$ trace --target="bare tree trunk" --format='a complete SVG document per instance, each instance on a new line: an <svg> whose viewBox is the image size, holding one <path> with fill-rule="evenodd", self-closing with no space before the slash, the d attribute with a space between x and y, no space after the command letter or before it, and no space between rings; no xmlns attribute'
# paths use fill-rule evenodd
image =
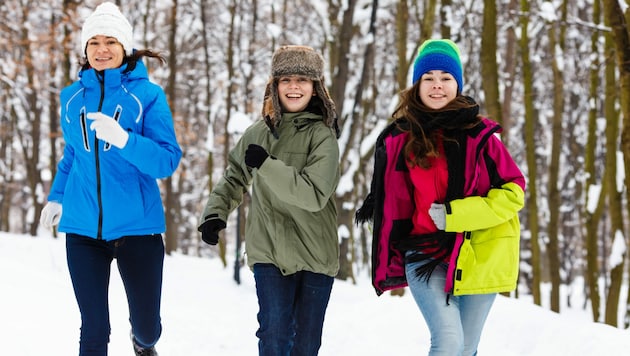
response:
<svg viewBox="0 0 630 356"><path fill-rule="evenodd" d="M563 132L562 124L564 111L564 82L562 70L559 68L558 57L564 53L558 53L556 48L564 49L564 25L559 23L560 31L556 31L556 23L549 23L549 47L553 77L553 108L550 162L549 166L548 203L549 214L548 235L548 241L547 246L549 266L549 272L551 284L550 307L552 311L560 312L560 286L562 281L560 275L561 264L559 260L560 256L559 251L559 220L561 199L558 186L560 181L559 177L560 161ZM562 18L566 18L566 0L563 4Z"/></svg>
<svg viewBox="0 0 630 356"><path fill-rule="evenodd" d="M447 11L441 11L441 34L443 38L451 38L451 29L449 25L449 21L446 17L447 13ZM441 8L443 9L447 9L453 6L452 1L453 0L442 0L441 3L442 4Z"/></svg>
<svg viewBox="0 0 630 356"><path fill-rule="evenodd" d="M354 263L354 235L352 229L354 214L354 210L344 203L352 200L355 191L349 191L336 199L339 225L348 227L348 234L339 236L340 241L339 270L336 278L342 280L350 279L355 282L353 267ZM360 79L354 91L355 97L353 108L347 119L349 124L345 125L347 132L343 133L348 142L355 142L362 120L360 108L365 89L369 82L374 53L373 41L366 45L363 57L364 61ZM345 84L339 85L339 81L347 82L349 71L347 56L337 57L341 61L337 63L340 68L344 68L343 72L346 77L341 78L339 73L335 78L334 91L340 96L345 89ZM378 0L373 0L369 29L369 36L375 39L375 31L376 13L378 6ZM347 160L353 145L349 145L341 152L340 159L342 173L351 162ZM339 44L336 48L337 53L347 53L353 35L344 36L344 42ZM352 5L344 14L342 28L348 26L347 21L351 22L355 1L351 1ZM339 108L342 104L346 95L342 95L340 101L334 101Z"/></svg>
<svg viewBox="0 0 630 356"><path fill-rule="evenodd" d="M236 89L234 81L235 77L235 46L237 46L237 31L236 26L237 16L238 0L233 0L228 7L230 15L230 24L228 30L228 37L226 63L229 83L225 99L225 104L226 116L223 129L223 159L224 167L227 167L228 160L228 156L231 146L230 134L228 128L232 115L232 109L234 105L234 101L233 97ZM225 237L221 237L218 244L219 250L219 255L224 266L227 266L226 247ZM220 237L226 232L222 230Z"/></svg>
<svg viewBox="0 0 630 356"><path fill-rule="evenodd" d="M337 114L341 114L340 109L344 106L346 86L351 72L349 61L350 46L355 33L353 18L355 10L356 0L349 0L345 7L341 7L331 1L328 2L328 19L331 25L330 31L335 33L335 40L327 43L329 50L329 65L332 81L330 92L331 98L336 103ZM339 271L336 278L343 280L350 278L354 279L352 267L353 263L350 252L353 248L353 240L352 235L340 236ZM344 204L345 196L337 196L338 225L352 226L353 214ZM356 127L360 123L354 111L348 116L349 125L345 125L346 118L340 118L340 124L348 127L344 133L348 138L348 142L352 142L353 138L356 134ZM352 144L342 149L340 153L340 167L342 172L350 164L347 160ZM361 82L356 90L356 100L360 100L363 91ZM342 11L341 23L339 23L338 14Z"/></svg>
<svg viewBox="0 0 630 356"><path fill-rule="evenodd" d="M199 7L202 31L201 30L203 52L204 76L206 84L205 91L205 100L204 105L206 109L206 124L209 130L206 130L211 137L205 139L214 142L214 132L213 128L211 107L212 89L211 71L212 63L210 56L210 44L208 38L208 28L209 24L207 18L207 12L206 1L199 1ZM206 173L208 178L208 192L213 191L214 151L214 147L209 147L207 158L207 169ZM196 254L199 255L199 243L196 250Z"/></svg>
<svg viewBox="0 0 630 356"><path fill-rule="evenodd" d="M589 201L586 202L586 207L584 213L585 219L584 223L585 229L584 245L586 257L585 277L587 288L588 298L591 302L591 309L593 321L597 322L600 318L600 293L598 279L599 274L598 251L598 235L597 230L603 208L603 198L601 194L598 197L598 201L595 209L589 210ZM592 105L588 115L588 124L587 128L588 136L585 148L584 170L586 175L585 190L587 197L591 196L590 191L597 188L597 177L595 165L596 159L596 144L599 139L597 132L597 122L598 114L597 105ZM594 101L598 100L599 86L599 62L596 56L590 72L590 85L589 94L590 100ZM601 15L600 2L595 0L593 11L593 22L599 25ZM591 38L591 49L593 53L598 53L599 33L594 32Z"/></svg>
<svg viewBox="0 0 630 356"><path fill-rule="evenodd" d="M349 61L350 46L355 33L353 19L357 0L348 0L343 7L334 5L329 0L329 20L333 29L330 30L335 32L334 40L329 41L328 46L330 49L330 65L332 81L332 85L330 89L331 98L335 102L337 109L342 108L345 100L345 93L348 80L350 74ZM343 10L342 22L339 24L337 19L338 13Z"/></svg>
<svg viewBox="0 0 630 356"><path fill-rule="evenodd" d="M506 77L504 87L504 94L501 109L502 126L504 127L505 132L511 132L514 120L511 115L512 111L512 97L514 89L515 79L517 67L516 49L517 43L516 32L516 28L511 26L507 29L506 40L506 46L504 54L504 64L503 72L506 73ZM518 0L510 0L507 11L515 14L518 10L519 5ZM504 135L503 140L508 147L510 146L510 135Z"/></svg>
<svg viewBox="0 0 630 356"><path fill-rule="evenodd" d="M536 155L536 118L534 102L533 77L529 51L529 20L528 15L522 15L520 23L521 29L520 42L520 46L523 77L525 116L525 136L528 179L527 196L528 229L530 232L530 240L532 279L532 293L535 304L541 305L541 292L540 288L541 280L541 262L539 240L539 225L537 199L538 191L537 187L538 177L538 169ZM529 1L525 0L520 0L521 14L529 14Z"/></svg>
<svg viewBox="0 0 630 356"><path fill-rule="evenodd" d="M3 182L0 185L0 231L10 231L11 226L9 217L11 213L12 199L16 185L13 180L15 170L14 165L14 156L13 152L14 148L13 137L14 129L14 122L8 114L11 110L12 98L15 90L12 85L17 75L17 69L9 73L6 68L0 65L0 74L10 80L0 80L0 122L0 178ZM0 42L0 53L9 53L9 48L16 48L19 44L18 37L15 30L9 31L7 25L6 35L6 42ZM0 23L7 24L10 22L10 18L16 14L9 10L0 9Z"/></svg>
<svg viewBox="0 0 630 356"><path fill-rule="evenodd" d="M25 113L29 119L29 125L18 125L19 116L16 111L15 103L13 108L16 132L18 136L21 148L27 175L27 182L29 198L33 201L34 216L39 217L43 206L42 202L37 199L38 187L42 187L42 180L38 166L40 162L41 122L41 117L42 109L38 97L39 91L36 76L36 70L34 64L37 60L33 56L32 43L29 31L30 25L26 21L22 23L21 35L21 46L24 53L23 61L26 73L26 91L25 100L19 102L21 107L19 111ZM37 228L39 224L39 219L35 219L29 222L25 221L24 226L28 226L28 233L33 236L37 236ZM22 3L22 14L25 19L29 17L32 5L30 2ZM27 128L22 130L21 126Z"/></svg>
<svg viewBox="0 0 630 356"><path fill-rule="evenodd" d="M69 63L68 52L66 51L59 54L64 56L62 61L51 60L48 74L49 78L49 126L49 143L50 147L49 162L50 177L55 177L57 169L57 157L59 157L57 150L57 143L62 134L60 130L59 111L59 89L57 80L55 78L59 62L63 66L64 74L69 76ZM53 13L51 16L50 32L49 53L55 53L55 49L58 45L55 41L58 23L61 19L57 19ZM64 1L63 14L71 10L67 8L67 1ZM57 229L53 228L53 236L57 238ZM49 191L49 185L44 191ZM45 197L42 204L46 204Z"/></svg>
<svg viewBox="0 0 630 356"><path fill-rule="evenodd" d="M496 58L497 52L497 28L496 19L497 13L495 0L484 0L484 5L483 24L480 55L482 80L482 86L485 96L485 110L491 118L503 125L503 121L500 101L498 77L499 70ZM502 136L507 138L507 135Z"/></svg>
<svg viewBox="0 0 630 356"><path fill-rule="evenodd" d="M609 60L605 66L604 116L606 120L606 154L605 177L607 184L606 194L608 202L608 210L610 218L610 241L604 234L603 238L608 246L612 246L618 232L623 231L622 214L621 191L617 184L617 163L619 114L616 108L618 101L618 92L615 63ZM612 266L610 259L606 257L605 262L610 268L610 283L606 292L606 307L604 315L604 322L617 328L617 318L624 265L623 260ZM605 38L605 46L606 58L614 58L615 49L611 33L606 33ZM609 24L605 18L605 25Z"/></svg>
<svg viewBox="0 0 630 356"><path fill-rule="evenodd" d="M167 60L169 68L168 87L167 95L171 109L173 113L173 119L176 123L178 117L176 104L177 102L177 92L176 88L177 78L177 50L176 39L178 19L177 10L178 4L178 0L173 0L170 16L170 27L168 43L169 51L169 55ZM163 180L165 191L165 213L166 217L165 250L166 254L176 251L178 243L177 238L177 216L178 212L177 205L178 197L174 191L172 178L169 177Z"/></svg>
<svg viewBox="0 0 630 356"><path fill-rule="evenodd" d="M399 68L396 74L397 81L399 90L405 88L407 84L408 70L403 70L408 68L416 53L416 50L412 51L412 57L408 59L407 49L408 51L408 35L409 9L407 0L399 0L396 5L396 30L397 36L396 40L397 60L397 68ZM419 46L424 40L419 39L417 46ZM432 16L428 13L426 13L427 16ZM424 33L421 28L421 33Z"/></svg>
<svg viewBox="0 0 630 356"><path fill-rule="evenodd" d="M3 119L0 123L0 161L5 163L0 167L1 177L3 184L0 184L0 231L10 231L10 222L9 220L11 204L11 198L14 184L13 179L14 165L12 157L10 153L12 145L12 133L14 130L14 121ZM9 90L8 86L0 85L0 102L10 102L5 95Z"/></svg>
<svg viewBox="0 0 630 356"><path fill-rule="evenodd" d="M630 29L628 22L630 19L630 10L626 7L626 13L624 14L618 1L612 0L603 0L604 17L612 29L613 40L615 45L615 55L616 61L619 71L619 98L623 120L621 139L621 147L624 157L625 173L626 201L630 201L630 167ZM630 323L630 295L629 293L624 323L627 327Z"/></svg>

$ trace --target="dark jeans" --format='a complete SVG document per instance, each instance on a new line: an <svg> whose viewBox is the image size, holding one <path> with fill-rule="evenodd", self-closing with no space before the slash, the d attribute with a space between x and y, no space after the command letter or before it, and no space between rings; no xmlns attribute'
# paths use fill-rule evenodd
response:
<svg viewBox="0 0 630 356"><path fill-rule="evenodd" d="M160 313L160 307L164 254L162 235L130 236L111 241L104 241L74 234L67 234L66 241L67 262L75 294L81 314L80 356L107 355L107 345L109 341L110 327L108 296L111 262L115 257L118 269L126 291L129 308L131 328L138 344L144 347L153 346L158 340L162 332Z"/></svg>
<svg viewBox="0 0 630 356"><path fill-rule="evenodd" d="M334 279L326 275L306 271L302 271L284 277L276 266L269 264L255 264L253 268L259 305L259 311L258 316L259 328L256 335L259 339L259 356L312 356L317 355L321 342L322 329L326 310L330 296Z"/></svg>

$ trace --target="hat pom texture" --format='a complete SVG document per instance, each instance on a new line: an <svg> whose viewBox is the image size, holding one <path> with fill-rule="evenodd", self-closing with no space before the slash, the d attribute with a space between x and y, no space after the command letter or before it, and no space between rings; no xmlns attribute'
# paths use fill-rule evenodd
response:
<svg viewBox="0 0 630 356"><path fill-rule="evenodd" d="M425 41L418 50L418 54L414 62L413 69L412 85L414 84L426 73L433 70L440 70L451 74L457 82L458 86L458 92L462 93L463 85L463 70L461 62L459 49L453 41L446 39L435 39Z"/></svg>
<svg viewBox="0 0 630 356"><path fill-rule="evenodd" d="M277 90L277 81L280 77L297 75L307 77L313 81L313 88L315 93L322 101L324 108L324 120L328 127L332 127L336 126L336 108L324 84L324 60L321 54L317 53L313 48L307 46L295 45L285 45L277 49L272 56L271 77L268 82L265 91L262 112L263 117L275 125L279 122L282 112Z"/></svg>
<svg viewBox="0 0 630 356"><path fill-rule="evenodd" d="M81 33L81 38L82 50L85 52L88 41L93 37L99 35L116 38L122 45L127 56L131 55L133 51L133 28L129 22L116 5L110 2L105 2L95 8L94 12L87 17L83 25Z"/></svg>

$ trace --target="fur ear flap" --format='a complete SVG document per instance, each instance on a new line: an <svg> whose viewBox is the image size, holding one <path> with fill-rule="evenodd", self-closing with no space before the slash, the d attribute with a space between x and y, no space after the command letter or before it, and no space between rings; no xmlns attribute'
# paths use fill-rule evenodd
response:
<svg viewBox="0 0 630 356"><path fill-rule="evenodd" d="M277 86L276 82L274 78L270 78L265 90L262 109L262 117L274 137L277 139L280 138L276 129L276 125L279 121L281 116L281 110L278 97L277 90Z"/></svg>
<svg viewBox="0 0 630 356"><path fill-rule="evenodd" d="M323 76L320 80L314 81L314 90L316 94L322 101L325 110L324 114L325 120L326 125L334 129L337 138L341 137L340 136L340 130L338 125L338 121L336 112L336 108L334 103L330 96L328 91L323 82Z"/></svg>
<svg viewBox="0 0 630 356"><path fill-rule="evenodd" d="M270 119L274 117L275 113L273 105L273 87L272 89L274 79L272 77L267 84L265 90L262 111L262 115L264 118L269 117Z"/></svg>

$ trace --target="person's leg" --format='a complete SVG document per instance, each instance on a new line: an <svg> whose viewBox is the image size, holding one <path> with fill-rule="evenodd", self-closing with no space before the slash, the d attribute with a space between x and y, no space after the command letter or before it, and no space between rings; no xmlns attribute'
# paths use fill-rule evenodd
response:
<svg viewBox="0 0 630 356"><path fill-rule="evenodd" d="M442 265L438 266L433 272L428 282L424 279L419 278L416 274L415 269L426 262L414 262L406 265L406 275L410 290L428 326L431 336L431 346L429 356L457 356L462 354L464 342L464 338L460 315L459 306L457 298L449 297L444 291L446 268Z"/></svg>
<svg viewBox="0 0 630 356"><path fill-rule="evenodd" d="M477 354L477 349L485 322L496 297L496 294L480 294L478 295L467 295L458 297L460 309L462 325L464 334L464 356L473 356Z"/></svg>
<svg viewBox="0 0 630 356"><path fill-rule="evenodd" d="M164 246L161 234L140 236L129 236L117 240L116 249L116 257L119 271L126 291L130 315L130 322L133 336L137 344L143 348L149 348L156 344L162 332L160 312L164 254Z"/></svg>
<svg viewBox="0 0 630 356"><path fill-rule="evenodd" d="M318 354L321 343L322 330L326 311L330 297L334 279L333 277L322 274L305 271L299 273L300 277L296 299L296 303L294 315L296 333L294 346L291 354L295 356L314 356Z"/></svg>
<svg viewBox="0 0 630 356"><path fill-rule="evenodd" d="M111 250L106 242L74 234L66 234L66 246L67 262L74 291L81 315L80 356L102 356L107 355L107 345L109 341L110 327L108 300L108 291L112 254Z"/></svg>
<svg viewBox="0 0 630 356"><path fill-rule="evenodd" d="M283 276L276 266L269 264L255 264L253 269L259 306L258 318L259 328L256 333L259 340L259 356L289 356L292 348L295 331L292 317L294 308L296 285L296 275Z"/></svg>

